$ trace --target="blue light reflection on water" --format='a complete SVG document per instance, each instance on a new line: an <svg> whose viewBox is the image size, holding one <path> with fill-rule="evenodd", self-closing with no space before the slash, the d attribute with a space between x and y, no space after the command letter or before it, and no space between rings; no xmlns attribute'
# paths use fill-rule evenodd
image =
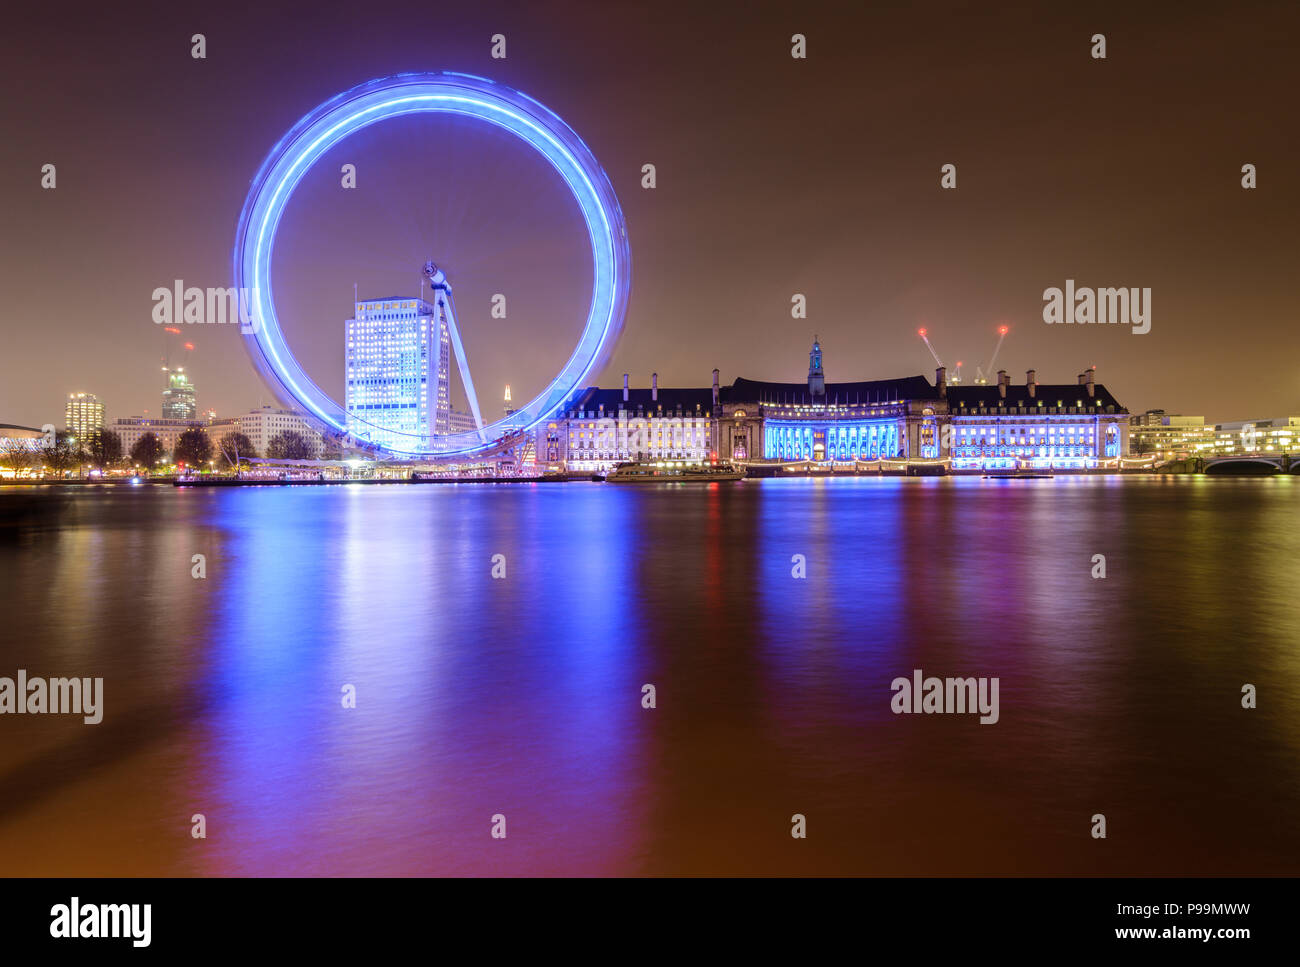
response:
<svg viewBox="0 0 1300 967"><path fill-rule="evenodd" d="M322 825L347 842L360 830L371 845L357 871L486 873L546 869L558 872L590 869L617 861L638 818L625 793L639 719L639 683L634 677L638 599L617 576L629 553L615 520L622 501L615 493L571 520L556 503L563 495L543 487L523 513L504 488L467 501L463 487L374 491L356 486L344 492L241 492L219 511L230 584L223 596L213 673L231 695L206 775L221 776L217 800L232 804L230 860L246 871L318 872L357 861L350 848L322 836ZM533 527L559 527L574 553L551 560L526 551ZM507 844L488 838L489 819L499 812L507 817ZM355 686L358 707L343 709L343 686ZM504 555L505 579L491 578L496 554Z"/></svg>

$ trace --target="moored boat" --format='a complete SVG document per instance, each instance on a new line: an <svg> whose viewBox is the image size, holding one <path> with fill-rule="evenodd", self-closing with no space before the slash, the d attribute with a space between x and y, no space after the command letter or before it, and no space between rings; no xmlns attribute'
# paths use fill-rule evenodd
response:
<svg viewBox="0 0 1300 967"><path fill-rule="evenodd" d="M709 464L697 464L680 461L658 461L654 462L632 462L619 464L605 476L606 482L617 483L703 482L734 481L744 478L744 472L727 463Z"/></svg>
<svg viewBox="0 0 1300 967"><path fill-rule="evenodd" d="M989 468L984 475L984 479L1051 479L1055 475L1049 470L1045 470L1021 468L1009 468L1003 469Z"/></svg>

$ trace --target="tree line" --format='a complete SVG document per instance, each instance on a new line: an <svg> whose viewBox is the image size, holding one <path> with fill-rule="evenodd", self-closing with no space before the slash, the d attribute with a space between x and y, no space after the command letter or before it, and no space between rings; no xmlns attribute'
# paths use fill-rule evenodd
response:
<svg viewBox="0 0 1300 967"><path fill-rule="evenodd" d="M101 470L141 468L151 472L168 461L168 454L160 438L154 432L146 432L126 453L120 435L112 430L102 429L91 432L85 439L76 439L66 431L59 431L43 445L33 448L27 440L6 439L0 442L0 467L16 471L46 471L60 474L86 467ZM247 435L238 431L227 433L215 443L204 429L193 426L179 435L170 455L170 462L178 467L199 468L220 461L222 469L237 469L260 456ZM298 431L286 430L274 435L268 442L265 456L274 459L296 460L317 458L316 449L308 438ZM320 459L342 459L341 447L335 439L325 438L320 455Z"/></svg>

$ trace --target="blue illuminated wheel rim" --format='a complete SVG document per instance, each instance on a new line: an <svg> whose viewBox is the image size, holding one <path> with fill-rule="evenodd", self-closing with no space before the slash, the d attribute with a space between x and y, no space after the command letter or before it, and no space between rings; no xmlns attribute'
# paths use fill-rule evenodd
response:
<svg viewBox="0 0 1300 967"><path fill-rule="evenodd" d="M560 175L578 203L592 247L594 273L590 309L577 346L560 373L542 392L510 415L484 427L485 443L476 431L439 436L436 451L413 440L410 449L383 448L400 456L469 456L493 448L500 437L532 429L556 412L606 362L624 322L630 285L630 249L623 215L610 181L586 145L559 116L525 94L486 79L463 74L442 72L398 75L374 80L342 93L306 115L272 148L253 181L238 222L233 258L235 287L249 293L248 313L253 323L244 327L245 343L262 377L285 402L293 401L340 435L348 433L344 409L308 377L286 344L275 310L271 277L271 262L276 231L294 189L315 163L341 140L371 124L414 113L449 113L475 118L497 126L517 136L545 158Z"/></svg>

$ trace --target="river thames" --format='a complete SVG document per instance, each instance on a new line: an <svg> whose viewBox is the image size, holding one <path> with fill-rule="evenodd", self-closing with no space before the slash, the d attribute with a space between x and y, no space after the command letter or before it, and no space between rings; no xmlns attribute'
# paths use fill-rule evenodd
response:
<svg viewBox="0 0 1300 967"><path fill-rule="evenodd" d="M291 875L1300 873L1300 479L1064 476L1045 480L855 478L774 480L702 485L503 484L175 489L169 486L78 488L55 525L0 538L0 675L103 677L103 722L90 726L74 715L0 715L0 873L11 875ZM975 715L893 714L891 681L923 673L1000 679L1000 719L984 726ZM1257 687L1258 708L1242 708L1243 685ZM807 838L791 838L793 815L805 816ZM1107 838L1092 838L1094 814L1106 816ZM642 707L643 685L655 686L656 708ZM206 821L206 839L190 835L196 813ZM506 838L490 835L496 815L506 818Z"/></svg>

